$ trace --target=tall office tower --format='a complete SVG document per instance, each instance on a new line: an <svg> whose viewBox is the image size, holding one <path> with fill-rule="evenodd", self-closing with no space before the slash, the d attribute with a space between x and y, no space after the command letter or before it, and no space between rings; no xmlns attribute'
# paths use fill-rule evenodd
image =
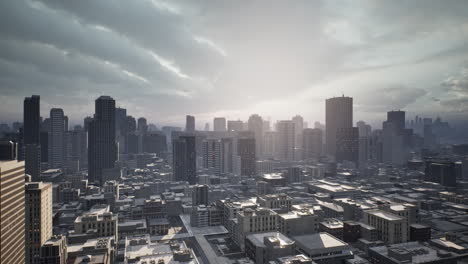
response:
<svg viewBox="0 0 468 264"><path fill-rule="evenodd" d="M194 132L195 130L195 117L190 115L187 115L186 118L186 127L185 131L188 132Z"/></svg>
<svg viewBox="0 0 468 264"><path fill-rule="evenodd" d="M257 114L254 114L249 117L248 122L248 130L253 132L254 134L256 145L256 156L259 160L263 155L263 137L264 133L263 128L263 121L262 117Z"/></svg>
<svg viewBox="0 0 468 264"><path fill-rule="evenodd" d="M118 146L119 154L125 152L125 148L126 140L125 142L127 131L127 124L126 120L127 116L127 112L126 109L119 107L115 109L115 114L116 134L116 140L118 144Z"/></svg>
<svg viewBox="0 0 468 264"><path fill-rule="evenodd" d="M234 132L242 131L243 129L243 122L240 120L228 120L227 123L227 130L230 131L236 131Z"/></svg>
<svg viewBox="0 0 468 264"><path fill-rule="evenodd" d="M387 122L390 122L394 124L396 130L397 129L399 131L403 130L405 127L405 111L400 111L400 110L398 111L391 111L387 112Z"/></svg>
<svg viewBox="0 0 468 264"><path fill-rule="evenodd" d="M137 129L140 134L143 134L147 132L148 131L148 127L146 118L142 117L140 117L139 119L138 117L137 125L138 125Z"/></svg>
<svg viewBox="0 0 468 264"><path fill-rule="evenodd" d="M304 121L302 116L298 115L297 115L292 118L292 122L294 123L295 137L295 147L298 148L302 148L302 134L304 127Z"/></svg>
<svg viewBox="0 0 468 264"><path fill-rule="evenodd" d="M227 130L226 127L226 119L223 117L215 117L213 121L213 127L214 131L221 132L223 132Z"/></svg>
<svg viewBox="0 0 468 264"><path fill-rule="evenodd" d="M282 120L277 122L276 128L277 130L277 139L278 141L277 146L277 150L278 158L283 161L293 161L295 158L295 126L292 120Z"/></svg>
<svg viewBox="0 0 468 264"><path fill-rule="evenodd" d="M92 122L93 118L88 116L84 118L83 122L83 126L86 132L89 132L90 123Z"/></svg>
<svg viewBox="0 0 468 264"><path fill-rule="evenodd" d="M202 144L202 148L203 168L211 170L215 175L219 175L227 173L231 173L233 169L233 138L224 138L222 139L209 139L203 140Z"/></svg>
<svg viewBox="0 0 468 264"><path fill-rule="evenodd" d="M271 127L270 120L263 120L263 131L264 133L268 131L271 131Z"/></svg>
<svg viewBox="0 0 468 264"><path fill-rule="evenodd" d="M193 187L192 194L192 205L194 206L203 205L207 205L209 204L208 193L208 186L206 185L196 185Z"/></svg>
<svg viewBox="0 0 468 264"><path fill-rule="evenodd" d="M215 139L207 139L202 142L202 150L203 164L203 168L206 169L212 170L212 172L216 175L220 175L221 173L222 155L222 145L221 140Z"/></svg>
<svg viewBox="0 0 468 264"><path fill-rule="evenodd" d="M365 121L358 121L356 124L357 127L359 131L359 137L368 137L370 136L372 131L372 127L364 122Z"/></svg>
<svg viewBox="0 0 468 264"><path fill-rule="evenodd" d="M449 187L457 187L456 172L455 163L450 161L444 160L426 160L425 165L425 174L424 178L426 181L438 183L444 186Z"/></svg>
<svg viewBox="0 0 468 264"><path fill-rule="evenodd" d="M173 172L175 181L188 181L192 185L197 183L196 158L196 149L195 136L180 136L180 137L172 141L173 147Z"/></svg>
<svg viewBox="0 0 468 264"><path fill-rule="evenodd" d="M64 168L65 166L66 151L65 138L65 124L64 113L62 109L56 108L52 108L50 111L50 119L51 127L50 125L49 144L49 168Z"/></svg>
<svg viewBox="0 0 468 264"><path fill-rule="evenodd" d="M115 116L116 130L117 134L121 134L121 135L125 132L126 132L127 123L126 122L127 114L127 110L124 108L117 107L115 110Z"/></svg>
<svg viewBox="0 0 468 264"><path fill-rule="evenodd" d="M108 96L102 96L95 100L95 112L93 120L89 123L88 142L88 178L90 182L99 183L101 186L103 183L102 179L103 173L103 169L107 169L114 168L117 157L117 147L115 139L115 100Z"/></svg>
<svg viewBox="0 0 468 264"><path fill-rule="evenodd" d="M74 127L76 128L72 131L68 131L70 147L69 145L69 147L68 156L73 160L77 160L80 168L87 168L88 159L87 158L87 135L85 131L82 127Z"/></svg>
<svg viewBox="0 0 468 264"><path fill-rule="evenodd" d="M351 128L353 125L353 98L343 96L339 97L330 98L326 100L326 131L325 129L326 137L326 149L328 155L336 156L337 138L337 130L341 128Z"/></svg>
<svg viewBox="0 0 468 264"><path fill-rule="evenodd" d="M38 180L40 176L41 168L41 162L40 129L40 97L36 95L24 98L24 116L23 121L24 125L23 130L23 152L22 150L23 156L17 158L21 160L25 159L25 168L26 174L29 174L34 180Z"/></svg>
<svg viewBox="0 0 468 264"><path fill-rule="evenodd" d="M256 142L254 132L250 131L246 131L244 132L239 132L238 136L237 145L237 154L240 158L241 176L256 176Z"/></svg>
<svg viewBox="0 0 468 264"><path fill-rule="evenodd" d="M410 141L412 136L412 131L408 134L405 128L405 111L391 111L387 113L387 121L383 122L383 138L382 136L383 143L382 156L383 162L392 164L397 165L403 165L406 161L408 156L408 152L404 150L410 145Z"/></svg>
<svg viewBox="0 0 468 264"><path fill-rule="evenodd" d="M52 235L52 183L35 182L31 182L25 184L25 199L26 203L25 214L25 220L26 243L25 245L26 263L33 264L39 264L40 256L40 248Z"/></svg>
<svg viewBox="0 0 468 264"><path fill-rule="evenodd" d="M2 153L9 154L2 157L0 161L0 263L25 263L25 194L24 190L25 176L25 171L24 162L20 162L16 161L16 144L9 142L10 144L5 145Z"/></svg>
<svg viewBox="0 0 468 264"><path fill-rule="evenodd" d="M338 162L349 161L353 162L358 166L359 158L359 131L357 127L353 127L349 128L339 128L336 132L336 145L337 143L336 152L336 161Z"/></svg>
<svg viewBox="0 0 468 264"><path fill-rule="evenodd" d="M126 131L127 133L131 132L135 132L137 129L137 123L134 117L132 116L127 116L126 119L126 125L127 131Z"/></svg>
<svg viewBox="0 0 468 264"><path fill-rule="evenodd" d="M167 145L166 136L161 132L154 131L156 132L150 132L144 135L143 136L143 152L146 153L155 153L160 157L161 157L163 153L167 151Z"/></svg>
<svg viewBox="0 0 468 264"><path fill-rule="evenodd" d="M323 134L321 129L315 128L313 129L309 128L305 128L307 129L303 129L302 137L303 137L302 143L303 157L304 160L315 158L319 158L322 154L323 142Z"/></svg>
<svg viewBox="0 0 468 264"><path fill-rule="evenodd" d="M275 131L268 131L264 133L264 140L263 145L264 153L264 158L269 159L273 159L276 155L277 136L277 132Z"/></svg>

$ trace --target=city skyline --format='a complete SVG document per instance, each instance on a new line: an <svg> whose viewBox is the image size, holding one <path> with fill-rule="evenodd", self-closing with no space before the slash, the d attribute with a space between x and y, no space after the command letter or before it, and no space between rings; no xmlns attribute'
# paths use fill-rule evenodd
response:
<svg viewBox="0 0 468 264"><path fill-rule="evenodd" d="M104 93L112 96L134 116L146 116L149 123L181 126L186 114L197 116L197 129L202 129L205 122L216 116L222 116L228 119L246 119L255 112L266 119L283 120L300 113L307 122L324 121L325 99L344 94L355 98L355 119L379 124L389 110L405 110L409 116L440 116L451 121L466 119L467 81L466 46L468 2L460 1L413 1L396 5L383 2L363 1L356 5L344 2L295 1L291 4L280 1L254 1L242 7L229 2L171 1L155 1L125 2L117 6L108 1L69 3L58 1L20 1L1 3L0 68L7 78L0 79L2 105L0 119L11 122L21 119L21 109L16 102L31 94L42 95L41 113L57 106L70 114L70 124L77 124L82 117L92 113L93 100ZM123 11L132 23L122 23L120 17ZM104 16L96 12L102 9L108 10Z"/></svg>

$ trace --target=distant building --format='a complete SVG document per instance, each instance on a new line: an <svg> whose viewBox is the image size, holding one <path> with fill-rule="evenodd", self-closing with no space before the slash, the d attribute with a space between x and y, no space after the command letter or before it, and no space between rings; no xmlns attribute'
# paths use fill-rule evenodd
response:
<svg viewBox="0 0 468 264"><path fill-rule="evenodd" d="M226 119L223 117L215 117L213 121L213 131L218 132L223 132L227 131L226 124Z"/></svg>
<svg viewBox="0 0 468 264"><path fill-rule="evenodd" d="M65 168L66 156L65 131L65 119L63 110L58 108L52 108L50 111L50 119L51 125L50 129L48 145L49 149L49 158L48 160L49 164L49 168Z"/></svg>
<svg viewBox="0 0 468 264"><path fill-rule="evenodd" d="M19 161L25 159L25 170L26 174L31 175L32 180L39 180L41 169L41 162L40 129L40 97L37 95L32 95L34 96L24 98L23 135L23 146L19 146L24 149L22 149L22 156L18 156Z"/></svg>
<svg viewBox="0 0 468 264"><path fill-rule="evenodd" d="M227 123L227 131L231 131L238 132L243 130L243 122L240 120L228 120Z"/></svg>
<svg viewBox="0 0 468 264"><path fill-rule="evenodd" d="M351 127L349 128L338 128L336 131L336 161L339 162L348 161L352 162L357 165L359 161L359 132L357 127Z"/></svg>
<svg viewBox="0 0 468 264"><path fill-rule="evenodd" d="M375 227L378 231L378 239L386 243L392 244L397 243L408 242L408 235L407 220L403 217L398 216L398 215L381 210L370 210L364 212L364 222L369 225Z"/></svg>
<svg viewBox="0 0 468 264"><path fill-rule="evenodd" d="M261 116L257 114L254 114L249 117L248 122L248 130L254 133L255 143L256 157L258 158L262 157L263 153L264 153L263 142L264 131L263 126L263 120Z"/></svg>
<svg viewBox="0 0 468 264"><path fill-rule="evenodd" d="M95 113L93 118L89 125L88 138L88 173L89 181L101 184L103 184L103 170L114 168L118 153L117 152L117 148L115 132L115 100L108 96L102 96L95 100Z"/></svg>
<svg viewBox="0 0 468 264"><path fill-rule="evenodd" d="M302 149L303 153L302 155L305 160L319 157L322 155L323 141L323 135L322 130L317 128L313 129L309 128L307 128L303 130L302 137Z"/></svg>
<svg viewBox="0 0 468 264"><path fill-rule="evenodd" d="M326 146L327 154L334 156L336 155L337 137L337 133L338 129L343 128L351 128L353 125L353 98L349 97L341 96L343 97L337 97L331 98L326 100L326 140Z"/></svg>
<svg viewBox="0 0 468 264"><path fill-rule="evenodd" d="M295 141L296 137L295 132L295 122L288 120L281 120L283 121L278 121L276 129L277 129L277 156L279 160L286 161L295 161Z"/></svg>
<svg viewBox="0 0 468 264"><path fill-rule="evenodd" d="M173 145L173 149L172 153L173 157L173 163L174 181L187 181L191 184L197 184L196 158L196 151L195 136L181 136L177 139L174 139L172 143Z"/></svg>
<svg viewBox="0 0 468 264"><path fill-rule="evenodd" d="M240 132L237 141L238 142L237 149L237 153L240 158L241 171L241 175L246 176L256 176L256 141L254 135L254 133L250 132Z"/></svg>
<svg viewBox="0 0 468 264"><path fill-rule="evenodd" d="M186 118L186 127L185 131L188 132L194 132L195 130L195 117L190 115L187 115Z"/></svg>

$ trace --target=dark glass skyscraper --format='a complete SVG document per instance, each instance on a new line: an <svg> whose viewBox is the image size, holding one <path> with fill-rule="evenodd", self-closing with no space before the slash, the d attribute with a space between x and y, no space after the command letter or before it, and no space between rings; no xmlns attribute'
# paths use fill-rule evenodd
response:
<svg viewBox="0 0 468 264"><path fill-rule="evenodd" d="M39 180L41 169L41 158L40 135L40 97L36 95L24 98L24 116L23 120L24 124L23 131L23 149L25 164L25 173L30 175L33 181ZM24 157L20 157L21 159Z"/></svg>
<svg viewBox="0 0 468 264"><path fill-rule="evenodd" d="M190 115L187 115L186 118L186 132L194 132L195 130L195 117Z"/></svg>
<svg viewBox="0 0 468 264"><path fill-rule="evenodd" d="M240 132L237 142L238 143L237 148L237 152L240 157L241 166L241 175L246 176L256 176L256 143L255 136L254 132L247 131L245 132Z"/></svg>
<svg viewBox="0 0 468 264"><path fill-rule="evenodd" d="M117 149L115 133L115 100L108 96L100 96L95 102L95 112L94 117L89 124L88 141L88 173L89 181L101 184L103 184L102 179L103 169L107 169L114 168L115 162L117 159Z"/></svg>
<svg viewBox="0 0 468 264"><path fill-rule="evenodd" d="M187 181L191 184L197 184L196 163L196 149L195 136L181 136L173 140L173 161L174 181Z"/></svg>

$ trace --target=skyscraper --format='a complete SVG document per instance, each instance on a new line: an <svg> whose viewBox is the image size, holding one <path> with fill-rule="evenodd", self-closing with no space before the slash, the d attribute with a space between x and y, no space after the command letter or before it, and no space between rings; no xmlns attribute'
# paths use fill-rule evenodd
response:
<svg viewBox="0 0 468 264"><path fill-rule="evenodd" d="M24 189L25 177L25 171L24 162L20 162L16 161L15 152L13 149L5 149L5 153L10 153L10 156L5 156L0 162L0 263L25 263L25 193ZM15 143L6 145L11 148L16 148Z"/></svg>
<svg viewBox="0 0 468 264"><path fill-rule="evenodd" d="M195 117L190 115L187 115L186 118L186 132L194 132L195 130Z"/></svg>
<svg viewBox="0 0 468 264"><path fill-rule="evenodd" d="M248 122L248 130L253 132L255 137L256 147L255 151L256 153L256 157L258 158L262 157L264 152L263 149L263 134L264 136L263 126L264 126L262 117L257 114L254 114L249 117Z"/></svg>
<svg viewBox="0 0 468 264"><path fill-rule="evenodd" d="M383 145L382 154L383 162L398 165L402 165L406 162L408 153L404 150L409 147L412 135L412 130L405 130L405 111L391 111L387 113L387 121L383 122Z"/></svg>
<svg viewBox="0 0 468 264"><path fill-rule="evenodd" d="M254 133L251 131L246 131L244 132L239 132L238 138L237 143L238 141L237 150L237 154L240 158L241 176L256 176L256 146Z"/></svg>
<svg viewBox="0 0 468 264"><path fill-rule="evenodd" d="M173 147L173 172L175 181L188 181L191 185L197 183L196 164L196 151L195 136L180 136L180 137L172 141Z"/></svg>
<svg viewBox="0 0 468 264"><path fill-rule="evenodd" d="M24 157L17 157L25 160L25 172L31 176L33 180L38 180L40 176L41 169L41 165L40 132L40 97L36 95L24 98L24 113L23 121L24 125L23 130L23 151Z"/></svg>
<svg viewBox="0 0 468 264"><path fill-rule="evenodd" d="M221 132L223 132L227 130L226 127L226 119L223 117L215 117L213 121L213 127L214 131Z"/></svg>
<svg viewBox="0 0 468 264"><path fill-rule="evenodd" d="M148 131L148 127L146 118L142 117L140 117L139 119L138 117L137 125L138 123L138 127L137 129L140 134L143 134L147 132Z"/></svg>
<svg viewBox="0 0 468 264"><path fill-rule="evenodd" d="M295 137L295 147L298 148L302 148L302 134L304 127L304 121L302 116L298 115L297 115L292 118L292 122L294 123Z"/></svg>
<svg viewBox="0 0 468 264"><path fill-rule="evenodd" d="M350 128L339 128L336 132L336 161L338 162L349 161L353 162L358 166L359 156L359 131L357 127L352 127Z"/></svg>
<svg viewBox="0 0 468 264"><path fill-rule="evenodd" d="M349 97L345 97L344 94L342 97L338 97L330 98L326 100L326 146L327 154L334 156L336 156L337 138L337 130L341 128L351 128L353 125L353 98Z"/></svg>
<svg viewBox="0 0 468 264"><path fill-rule="evenodd" d="M307 128L303 130L302 138L303 137L302 143L303 159L308 160L306 159L317 158L322 154L323 142L323 134L321 129L317 128L311 129L312 128Z"/></svg>
<svg viewBox="0 0 468 264"><path fill-rule="evenodd" d="M203 141L202 146L203 167L206 169L211 169L215 175L219 175L232 172L233 160L233 142L232 138L224 138L222 139L207 139Z"/></svg>
<svg viewBox="0 0 468 264"><path fill-rule="evenodd" d="M290 120L283 120L277 122L277 141L278 139L277 148L277 154L279 159L285 161L293 161L295 157L295 124Z"/></svg>
<svg viewBox="0 0 468 264"><path fill-rule="evenodd" d="M400 111L400 110L398 111L391 111L387 112L387 120L388 122L392 122L394 124L396 129L400 131L404 129L405 127L405 111Z"/></svg>
<svg viewBox="0 0 468 264"><path fill-rule="evenodd" d="M25 250L26 257L26 263L31 264L40 264L40 251L41 247L52 235L52 184L40 182L32 182L30 183L26 183L25 188L25 196L26 206L25 213L26 251Z"/></svg>
<svg viewBox="0 0 468 264"><path fill-rule="evenodd" d="M50 109L50 125L51 123L49 138L49 168L64 168L65 166L66 151L65 138L65 121L63 109L55 108Z"/></svg>
<svg viewBox="0 0 468 264"><path fill-rule="evenodd" d="M227 123L227 130L230 131L236 131L236 132L244 130L243 129L243 122L240 120L228 120Z"/></svg>
<svg viewBox="0 0 468 264"><path fill-rule="evenodd" d="M95 113L93 118L89 125L88 140L88 177L90 182L98 183L102 185L102 181L103 169L107 169L114 168L115 162L117 158L117 147L115 139L115 100L108 96L100 96L95 102Z"/></svg>

